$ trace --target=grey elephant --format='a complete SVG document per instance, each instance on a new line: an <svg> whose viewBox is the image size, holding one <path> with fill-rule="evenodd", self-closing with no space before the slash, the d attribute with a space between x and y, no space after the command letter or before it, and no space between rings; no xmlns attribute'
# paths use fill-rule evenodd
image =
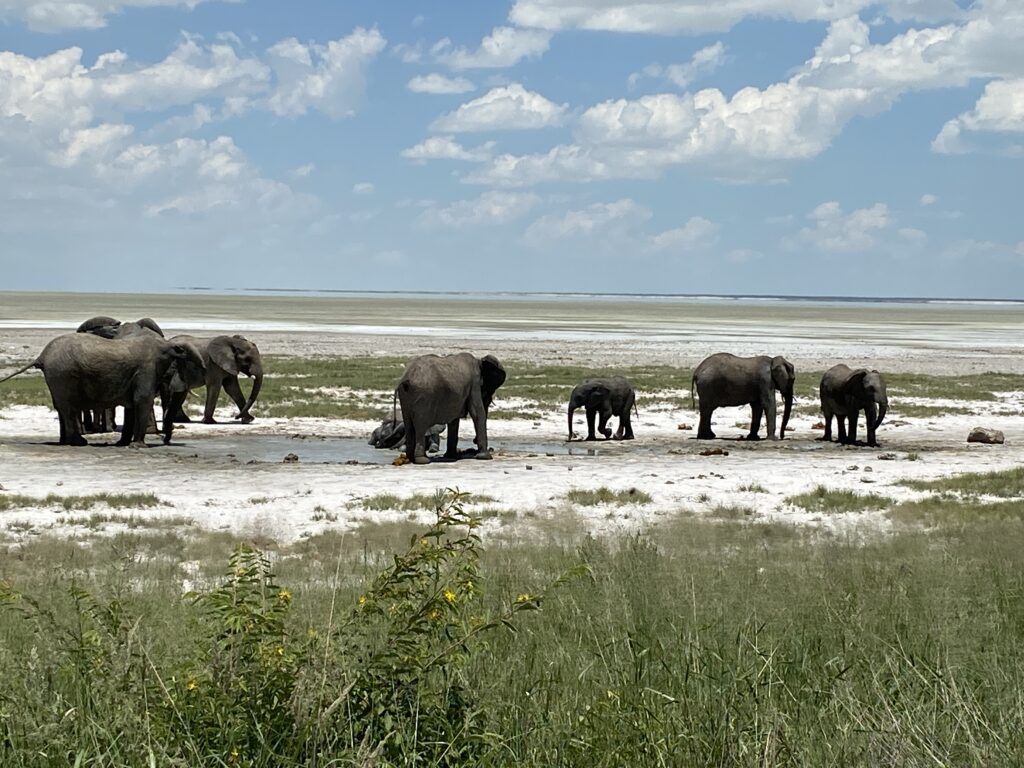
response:
<svg viewBox="0 0 1024 768"><path fill-rule="evenodd" d="M758 440L762 415L766 417L767 431L769 439L776 439L776 410L775 389L783 395L784 409L779 438L783 438L790 419L794 394L795 367L783 357L758 356L745 358L726 353L717 353L703 360L694 371L691 383L691 400L695 387L699 401L699 420L697 439L712 439L716 437L711 428L712 414L717 407L750 405L752 409L751 427L747 439Z"/></svg>
<svg viewBox="0 0 1024 768"><path fill-rule="evenodd" d="M109 339L86 333L61 335L50 342L33 362L0 381L4 381L34 367L42 370L60 421L60 443L76 446L86 445L80 415L85 410L124 406L126 417L119 445L144 446L147 427L155 396L163 382L174 375L174 364L203 368L202 356L189 344L172 343L153 334L134 336L123 339ZM165 442L169 441L173 426L165 413Z"/></svg>
<svg viewBox="0 0 1024 768"><path fill-rule="evenodd" d="M852 369L844 364L837 364L824 373L820 384L819 391L825 423L825 433L821 440L832 441L832 418L836 418L839 443L856 444L858 413L864 410L867 429L867 446L877 446L876 431L887 413L888 401L884 379L878 371L864 368ZM847 420L850 428L845 428Z"/></svg>
<svg viewBox="0 0 1024 768"><path fill-rule="evenodd" d="M382 421L381 425L374 429L368 443L378 449L391 449L404 450L405 444L405 426L400 413ZM440 450L440 438L445 429L445 425L433 425L428 431L425 437L427 454Z"/></svg>
<svg viewBox="0 0 1024 768"><path fill-rule="evenodd" d="M426 435L434 424L447 424L447 447L444 458L453 459L458 457L459 420L467 415L472 418L475 430L476 458L490 459L487 434L487 415L495 392L506 380L506 373L499 360L490 354L480 359L466 352L447 356L425 355L416 358L409 363L399 382L396 393L401 406L405 430L406 456L411 463L424 464L429 462L425 451Z"/></svg>
<svg viewBox="0 0 1024 768"><path fill-rule="evenodd" d="M250 412L262 388L264 376L264 367L260 352L256 344L239 335L224 335L211 338L202 338L179 334L170 340L192 343L202 354L206 368L205 384L206 398L202 423L215 424L214 414L222 387L226 391L240 411L234 418L250 424L254 419ZM241 373L253 379L253 384L248 400L244 396L238 381ZM180 406L174 414L175 421L186 422L191 421Z"/></svg>
<svg viewBox="0 0 1024 768"><path fill-rule="evenodd" d="M139 335L155 334L162 338L164 334L159 325L150 318L142 318L134 322L125 323L108 316L96 316L83 322L77 329L76 333L87 333L110 339L126 338ZM85 433L102 433L116 431L115 409L110 408L98 410L87 410L82 413L83 429ZM155 421L151 420L151 424L155 426Z"/></svg>
<svg viewBox="0 0 1024 768"><path fill-rule="evenodd" d="M590 379L579 384L571 391L568 407L568 440L573 440L573 414L579 408L584 407L588 431L586 440L590 441L595 440L595 416L600 415L597 430L607 439L612 437L611 429L606 425L612 416L618 417L618 428L614 438L630 440L635 439L631 423L631 411L635 411L635 390L626 378L619 376L605 378Z"/></svg>

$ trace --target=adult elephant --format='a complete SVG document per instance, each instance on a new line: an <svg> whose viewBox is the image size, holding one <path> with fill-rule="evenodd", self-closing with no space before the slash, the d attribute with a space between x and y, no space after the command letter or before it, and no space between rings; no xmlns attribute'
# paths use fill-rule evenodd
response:
<svg viewBox="0 0 1024 768"><path fill-rule="evenodd" d="M864 410L867 429L867 446L877 446L876 431L887 413L888 401L884 379L878 371L865 368L852 369L844 364L838 364L825 372L820 383L819 391L825 423L824 441L832 441L832 418L836 418L839 444L857 444L856 437L859 412ZM846 429L847 420L850 428Z"/></svg>
<svg viewBox="0 0 1024 768"><path fill-rule="evenodd" d="M142 318L137 321L125 323L108 316L96 316L83 322L77 329L76 333L86 333L110 339L127 338L133 336L153 334L163 338L164 333L158 324L150 318ZM103 433L116 431L115 409L89 410L82 413L83 430L87 433Z"/></svg>
<svg viewBox="0 0 1024 768"><path fill-rule="evenodd" d="M794 394L795 367L783 357L759 356L744 358L727 353L717 353L703 360L694 371L691 384L691 400L695 388L698 396L700 417L697 439L712 439L716 437L711 428L711 420L714 410L720 407L750 405L752 409L751 427L747 440L758 440L762 415L766 417L768 437L776 440L776 412L775 389L784 397L784 412L779 437L784 439L791 412Z"/></svg>
<svg viewBox="0 0 1024 768"><path fill-rule="evenodd" d="M34 367L42 370L60 421L60 443L76 446L88 444L82 434L81 414L84 410L113 408L120 405L125 407L125 424L118 445L144 446L147 427L155 396L162 385L184 366L202 370L203 362L198 350L188 344L172 343L153 334L133 336L123 339L108 339L88 333L61 335L50 342L33 362L0 381L4 381ZM170 423L169 414L165 414L165 442L169 441L173 427Z"/></svg>
<svg viewBox="0 0 1024 768"><path fill-rule="evenodd" d="M171 342L181 341L193 344L202 354L206 369L205 379L206 399L202 423L215 424L214 415L221 388L228 394L240 411L235 417L243 423L251 423L254 419L250 412L263 386L264 370L262 357L256 344L239 335L224 335L211 338L202 338L185 335L172 337ZM252 378L253 384L248 400L244 397L239 382L239 373ZM174 414L175 421L186 422L191 421L180 406Z"/></svg>
<svg viewBox="0 0 1024 768"><path fill-rule="evenodd" d="M571 392L568 407L568 440L573 440L573 416L575 411L581 407L585 409L588 432L586 440L590 441L595 440L595 416L600 415L597 429L607 440L612 437L611 429L606 425L612 416L618 417L618 428L614 438L630 440L635 439L631 424L631 410L635 410L635 390L626 378L618 376L588 380L579 384Z"/></svg>
<svg viewBox="0 0 1024 768"><path fill-rule="evenodd" d="M490 459L487 434L487 415L495 392L505 381L506 373L499 360L490 354L480 359L466 352L442 357L430 354L417 357L409 363L395 391L401 404L405 433L406 457L415 464L427 464L429 460L426 455L425 437L434 424L447 424L447 448L444 458L453 459L458 457L459 420L467 415L472 418L475 430L476 459Z"/></svg>

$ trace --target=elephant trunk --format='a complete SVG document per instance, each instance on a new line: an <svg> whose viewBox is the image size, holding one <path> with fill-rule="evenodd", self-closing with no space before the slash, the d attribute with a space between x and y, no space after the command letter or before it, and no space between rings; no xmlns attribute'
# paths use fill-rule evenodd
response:
<svg viewBox="0 0 1024 768"><path fill-rule="evenodd" d="M785 433L790 419L794 396L793 388L791 388L784 393L784 409L780 433L780 439L785 437Z"/></svg>
<svg viewBox="0 0 1024 768"><path fill-rule="evenodd" d="M877 418L873 426L875 430L880 426L886 414L888 404L887 399L883 399L878 404L878 411Z"/></svg>
<svg viewBox="0 0 1024 768"><path fill-rule="evenodd" d="M264 374L261 367L255 367L250 370L250 375L254 376L254 381L250 395L240 415L244 416L248 415L251 408L256 401L262 387Z"/></svg>

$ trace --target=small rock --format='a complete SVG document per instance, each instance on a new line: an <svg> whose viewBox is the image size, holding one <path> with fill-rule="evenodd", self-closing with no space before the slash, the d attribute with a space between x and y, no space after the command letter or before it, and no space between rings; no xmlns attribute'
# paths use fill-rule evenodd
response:
<svg viewBox="0 0 1024 768"><path fill-rule="evenodd" d="M5 491L7 490L1 483L0 486L0 491Z"/></svg>
<svg viewBox="0 0 1024 768"><path fill-rule="evenodd" d="M549 453L545 453L545 456L548 457L553 457L556 455L553 453L547 452Z"/></svg>
<svg viewBox="0 0 1024 768"><path fill-rule="evenodd" d="M861 468L857 465L855 464L853 465L849 465L847 468L848 471L857 471Z"/></svg>
<svg viewBox="0 0 1024 768"><path fill-rule="evenodd" d="M881 453L877 458L884 461L893 461L897 459L897 455L894 453Z"/></svg>
<svg viewBox="0 0 1024 768"><path fill-rule="evenodd" d="M866 473L874 472L871 466L865 466L862 470Z"/></svg>
<svg viewBox="0 0 1024 768"><path fill-rule="evenodd" d="M876 481L871 478L863 477L860 480L860 482L865 483L875 483Z"/></svg>
<svg viewBox="0 0 1024 768"><path fill-rule="evenodd" d="M252 459L248 461L247 460L246 465L254 465L258 463L258 461L254 459Z"/></svg>
<svg viewBox="0 0 1024 768"><path fill-rule="evenodd" d="M528 470L533 470L533 466L531 465L525 465L525 469Z"/></svg>
<svg viewBox="0 0 1024 768"><path fill-rule="evenodd" d="M665 481L665 484L670 485L672 485L676 483L674 482L676 481L669 480Z"/></svg>
<svg viewBox="0 0 1024 768"><path fill-rule="evenodd" d="M61 487L59 486L63 486L63 481L58 481L57 483L56 481L56 486Z"/></svg>
<svg viewBox="0 0 1024 768"><path fill-rule="evenodd" d="M903 420L893 420L887 422L888 426L893 427L909 426L911 422Z"/></svg>
<svg viewBox="0 0 1024 768"><path fill-rule="evenodd" d="M704 456L727 456L729 455L728 451L716 447L707 449L701 451L699 455Z"/></svg>
<svg viewBox="0 0 1024 768"><path fill-rule="evenodd" d="M826 425L823 421L817 421L812 427L812 429L825 429Z"/></svg>
<svg viewBox="0 0 1024 768"><path fill-rule="evenodd" d="M686 423L681 423L677 425L677 429L680 430L692 430L692 426L690 424Z"/></svg>
<svg viewBox="0 0 1024 768"><path fill-rule="evenodd" d="M348 460L344 462L345 465L349 465L351 466L358 465L361 463L357 460L352 459L354 460Z"/></svg>
<svg viewBox="0 0 1024 768"><path fill-rule="evenodd" d="M299 456L293 453L289 453L283 458L283 463L299 463Z"/></svg>
<svg viewBox="0 0 1024 768"><path fill-rule="evenodd" d="M967 443L998 444L1004 444L1005 440L1004 432L998 430L980 427L974 427L971 431L967 439Z"/></svg>

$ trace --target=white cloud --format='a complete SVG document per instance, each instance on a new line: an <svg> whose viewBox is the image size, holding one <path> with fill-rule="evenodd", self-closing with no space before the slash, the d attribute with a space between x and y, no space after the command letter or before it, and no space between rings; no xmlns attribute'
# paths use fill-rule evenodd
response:
<svg viewBox="0 0 1024 768"><path fill-rule="evenodd" d="M876 4L878 0L714 0L642 0L635 2L628 0L516 0L508 18L517 25L554 31L573 29L668 35L677 34L701 34L726 31L745 18L757 17L798 21L826 21L851 15ZM951 17L960 12L952 0L893 0L884 4L893 17L899 19L934 19Z"/></svg>
<svg viewBox="0 0 1024 768"><path fill-rule="evenodd" d="M415 44L397 43L391 47L391 53L399 58L404 64L412 64L420 62L423 56L422 43L418 42Z"/></svg>
<svg viewBox="0 0 1024 768"><path fill-rule="evenodd" d="M630 198L625 198L609 203L595 203L584 209L572 210L560 215L550 214L540 217L528 227L524 236L525 241L535 247L542 247L554 240L602 235L606 235L609 230L617 230L621 233L651 218L651 212Z"/></svg>
<svg viewBox="0 0 1024 768"><path fill-rule="evenodd" d="M368 182L359 182L354 185L352 189L353 193L359 195L372 195L375 191L375 184Z"/></svg>
<svg viewBox="0 0 1024 768"><path fill-rule="evenodd" d="M424 93L441 95L466 93L475 90L476 86L470 81L464 77L449 78L437 73L432 73L427 75L414 77L408 82L407 87L410 91L417 93Z"/></svg>
<svg viewBox="0 0 1024 768"><path fill-rule="evenodd" d="M385 48L387 42L376 29L357 28L350 35L324 44L304 44L293 38L281 41L269 49L270 65L275 73L277 82L275 90L267 99L267 107L277 115L303 115L313 108L335 118L351 117L365 89L367 65Z"/></svg>
<svg viewBox="0 0 1024 768"><path fill-rule="evenodd" d="M630 87L634 86L644 77L663 79L681 88L686 88L696 80L709 74L722 65L726 59L726 47L719 41L712 45L698 50L686 64L675 64L664 66L657 64L648 65L639 73L635 73L629 77Z"/></svg>
<svg viewBox="0 0 1024 768"><path fill-rule="evenodd" d="M483 162L490 159L495 142L490 141L474 149L467 149L462 146L451 136L437 136L428 138L415 146L402 150L400 155L404 158L423 163L429 160L457 160L471 162Z"/></svg>
<svg viewBox="0 0 1024 768"><path fill-rule="evenodd" d="M57 32L70 29L97 29L106 26L108 16L120 13L126 9L163 6L192 9L205 0L0 0L0 20L15 18L23 20L34 32Z"/></svg>
<svg viewBox="0 0 1024 768"><path fill-rule="evenodd" d="M289 175L295 178L307 178L315 171L316 167L314 163L308 163L295 167L289 171Z"/></svg>
<svg viewBox="0 0 1024 768"><path fill-rule="evenodd" d="M650 237L649 241L651 249L658 251L687 251L706 248L715 241L718 230L717 225L705 218L697 216L689 219L684 226L665 231Z"/></svg>
<svg viewBox="0 0 1024 768"><path fill-rule="evenodd" d="M523 59L538 58L549 48L551 33L537 30L528 30L511 27L496 27L484 38L476 51L470 51L463 47L453 48L451 42L445 37L432 47L432 52L437 60L455 70L482 68L505 68L513 66Z"/></svg>
<svg viewBox="0 0 1024 768"><path fill-rule="evenodd" d="M830 201L820 205L807 215L814 225L800 229L796 237L796 243L808 244L820 251L828 253L841 253L866 251L877 245L876 235L890 225L890 214L887 206L879 202L869 208L857 209L845 215L838 202ZM792 248L795 244L791 242L786 245Z"/></svg>
<svg viewBox="0 0 1024 768"><path fill-rule="evenodd" d="M919 229L910 227L899 228L897 233L901 239L909 244L917 246L924 245L928 239L927 233Z"/></svg>
<svg viewBox="0 0 1024 768"><path fill-rule="evenodd" d="M936 195L929 193L925 193L920 199L920 205L924 207L934 205L938 201L938 197Z"/></svg>
<svg viewBox="0 0 1024 768"><path fill-rule="evenodd" d="M987 84L983 93L972 111L964 113L946 123L932 143L932 149L937 152L947 154L969 151L969 147L962 142L962 134L967 133L1024 134L1024 78L1019 79L994 81Z"/></svg>
<svg viewBox="0 0 1024 768"><path fill-rule="evenodd" d="M542 128L561 124L568 110L567 104L557 105L539 94L527 90L520 84L514 83L510 85L494 88L481 97L463 104L453 112L440 116L431 126L432 130L455 133L459 132Z"/></svg>
<svg viewBox="0 0 1024 768"><path fill-rule="evenodd" d="M528 213L541 200L537 195L530 194L488 191L473 199L458 201L446 206L440 207L433 205L425 209L420 216L420 222L426 226L454 228L483 225L497 225L506 224L520 218Z"/></svg>

